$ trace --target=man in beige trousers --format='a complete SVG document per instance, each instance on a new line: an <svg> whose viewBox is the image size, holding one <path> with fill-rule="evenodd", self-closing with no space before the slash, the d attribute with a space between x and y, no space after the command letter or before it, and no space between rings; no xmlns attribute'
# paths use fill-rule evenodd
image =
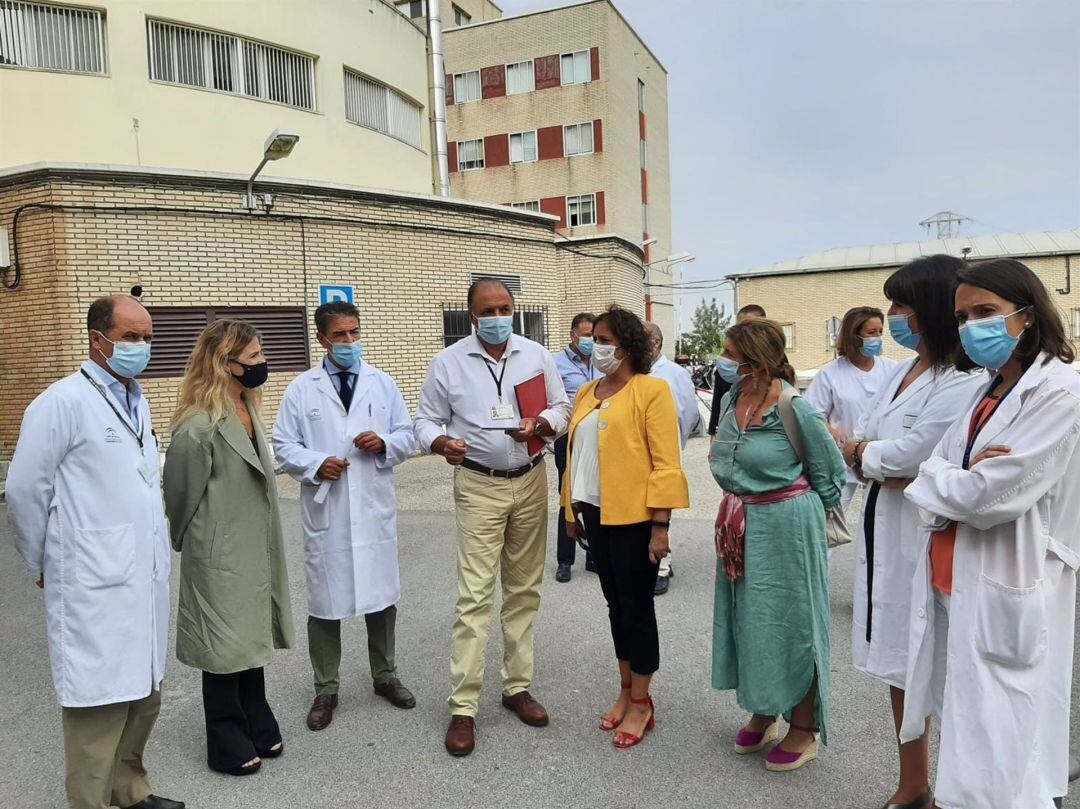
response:
<svg viewBox="0 0 1080 809"><path fill-rule="evenodd" d="M168 634L170 550L160 486L158 445L152 429L150 411L136 378L149 362L152 325L149 313L134 299L121 296L95 300L87 315L89 356L77 372L53 384L27 407L8 477L7 496L19 554L44 595L53 681L63 712L67 797L71 809L183 809L184 804L153 795L142 755L159 712Z"/></svg>
<svg viewBox="0 0 1080 809"><path fill-rule="evenodd" d="M527 725L546 726L549 714L529 693L533 675L533 630L546 552L548 504L544 451L530 455L528 439L542 436L548 442L565 431L571 408L552 354L540 344L513 333L514 303L510 290L500 281L488 279L475 282L468 291L469 314L476 332L440 352L431 363L422 391L415 426L417 441L425 451L444 456L454 468L454 490L458 538L458 595L451 664L451 722L444 742L450 755L467 756L475 747L475 727L496 578L501 571L504 656L502 704ZM522 417L514 387L539 376L547 406L534 418Z"/></svg>

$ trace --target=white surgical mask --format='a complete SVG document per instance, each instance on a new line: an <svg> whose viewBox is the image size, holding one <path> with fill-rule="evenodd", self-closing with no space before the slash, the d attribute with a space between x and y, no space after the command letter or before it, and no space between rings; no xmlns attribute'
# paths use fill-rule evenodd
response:
<svg viewBox="0 0 1080 809"><path fill-rule="evenodd" d="M625 358L621 359L615 357L615 353L618 347L613 345L594 344L592 356L592 360L596 368L606 375L614 374L620 368L622 363Z"/></svg>

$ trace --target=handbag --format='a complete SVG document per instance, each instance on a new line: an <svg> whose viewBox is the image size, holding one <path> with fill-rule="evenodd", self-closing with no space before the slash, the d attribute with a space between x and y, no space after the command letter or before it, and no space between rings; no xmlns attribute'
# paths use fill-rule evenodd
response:
<svg viewBox="0 0 1080 809"><path fill-rule="evenodd" d="M802 462L807 478L809 478L808 467L803 443L793 407L792 400L799 395L795 387L784 387L777 403L779 414L789 441ZM826 539L829 548L835 548L852 542L853 537L842 505L838 503L833 508L826 511L825 516Z"/></svg>

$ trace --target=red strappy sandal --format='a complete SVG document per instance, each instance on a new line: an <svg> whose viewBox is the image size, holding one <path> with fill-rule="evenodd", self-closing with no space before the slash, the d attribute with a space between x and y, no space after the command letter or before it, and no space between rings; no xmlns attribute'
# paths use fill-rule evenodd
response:
<svg viewBox="0 0 1080 809"><path fill-rule="evenodd" d="M643 739L645 734L655 728L655 708L651 696L647 696L646 698L639 700L631 698L630 703L638 705L648 705L650 709L650 715L644 731L640 736L623 731L619 731L615 733L613 741L614 745L620 749L628 749L640 743Z"/></svg>
<svg viewBox="0 0 1080 809"><path fill-rule="evenodd" d="M601 716L599 725L599 729L605 732L609 732L621 725L622 719L617 719L609 713ZM620 685L622 690L630 690L631 686L631 682L624 682Z"/></svg>

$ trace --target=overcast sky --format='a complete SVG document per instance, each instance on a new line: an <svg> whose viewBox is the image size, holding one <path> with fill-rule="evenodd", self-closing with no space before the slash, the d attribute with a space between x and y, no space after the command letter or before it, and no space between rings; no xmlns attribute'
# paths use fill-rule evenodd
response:
<svg viewBox="0 0 1080 809"><path fill-rule="evenodd" d="M683 280L706 279L832 247L923 239L919 221L942 209L957 211L975 220L962 231L971 234L1080 227L1080 0L645 0L615 0L616 4L669 71L674 250L696 253L697 262L681 265ZM500 0L505 15L559 5L558 0ZM701 296L683 297L686 316ZM730 299L725 286L717 298Z"/></svg>

